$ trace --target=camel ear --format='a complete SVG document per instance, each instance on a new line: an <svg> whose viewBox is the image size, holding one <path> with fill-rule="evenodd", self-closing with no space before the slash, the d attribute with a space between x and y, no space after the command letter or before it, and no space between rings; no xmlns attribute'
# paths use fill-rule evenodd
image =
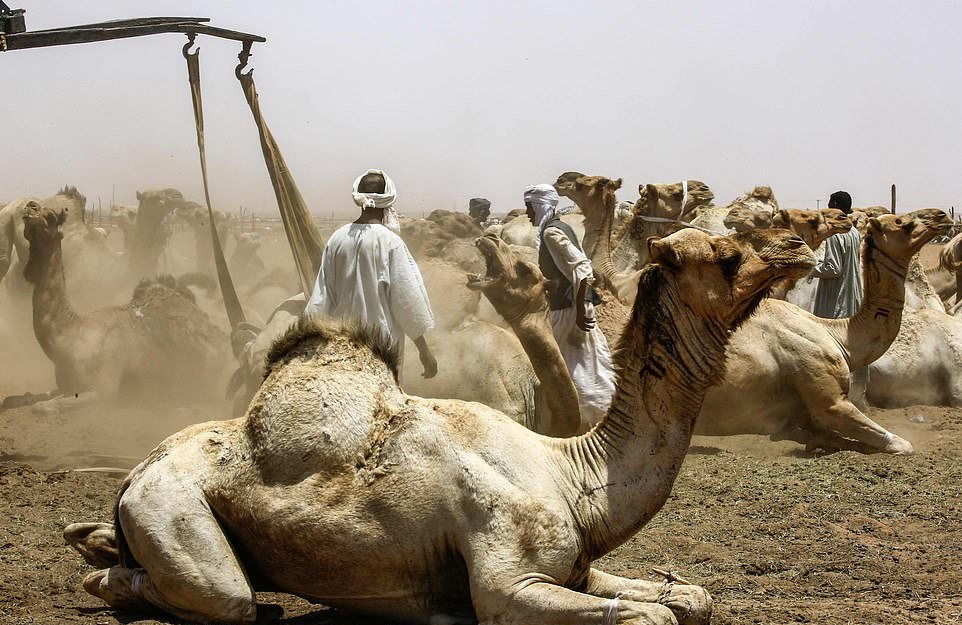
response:
<svg viewBox="0 0 962 625"><path fill-rule="evenodd" d="M645 185L645 191L647 202L648 215L652 215L656 214L658 206L658 194L657 189L654 184Z"/></svg>
<svg viewBox="0 0 962 625"><path fill-rule="evenodd" d="M142 199L142 192L138 191L136 191L136 199L139 201L143 200Z"/></svg>
<svg viewBox="0 0 962 625"><path fill-rule="evenodd" d="M870 217L868 220L868 226L874 230L881 231L882 227L881 223L877 217Z"/></svg>
<svg viewBox="0 0 962 625"><path fill-rule="evenodd" d="M614 191L620 189L622 185L622 178L619 178L612 181L611 182L610 187L611 185L611 190Z"/></svg>
<svg viewBox="0 0 962 625"><path fill-rule="evenodd" d="M661 238L653 237L647 239L648 250L652 261L670 269L676 270L681 268L681 263L679 258L671 243Z"/></svg>
<svg viewBox="0 0 962 625"><path fill-rule="evenodd" d="M788 228L790 224L790 220L789 213L784 209L780 209L773 215L772 222L772 226L775 228Z"/></svg>

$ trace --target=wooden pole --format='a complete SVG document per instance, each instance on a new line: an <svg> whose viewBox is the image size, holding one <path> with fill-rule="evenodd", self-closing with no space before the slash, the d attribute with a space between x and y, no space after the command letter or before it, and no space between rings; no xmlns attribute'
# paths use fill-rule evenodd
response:
<svg viewBox="0 0 962 625"><path fill-rule="evenodd" d="M896 185L893 183L891 186L891 214L896 214Z"/></svg>

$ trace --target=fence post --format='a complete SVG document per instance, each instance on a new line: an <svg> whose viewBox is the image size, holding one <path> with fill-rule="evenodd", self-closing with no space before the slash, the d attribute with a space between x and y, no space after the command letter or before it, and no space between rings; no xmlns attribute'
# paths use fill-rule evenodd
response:
<svg viewBox="0 0 962 625"><path fill-rule="evenodd" d="M893 183L891 186L891 214L896 214L896 185Z"/></svg>

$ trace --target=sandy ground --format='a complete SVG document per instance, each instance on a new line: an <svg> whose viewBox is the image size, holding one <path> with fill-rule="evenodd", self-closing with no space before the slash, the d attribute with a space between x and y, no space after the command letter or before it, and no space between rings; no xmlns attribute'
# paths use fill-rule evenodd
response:
<svg viewBox="0 0 962 625"><path fill-rule="evenodd" d="M696 438L671 497L661 513L633 539L600 561L599 566L615 574L649 578L652 566L668 568L707 588L716 600L715 624L816 622L821 624L962 623L962 410L920 407L872 412L872 417L915 443L918 454L905 458L860 455L849 452L814 458L789 442L773 443L762 437ZM73 521L108 520L121 476L56 471L61 468L110 465L131 466L165 433L200 415L187 409L165 420L145 410L37 418L27 408L0 413L0 622L6 624L57 624L176 623L170 618L114 612L83 592L79 582L90 569L60 538L61 528ZM304 625L368 623L285 595L262 594L260 601L284 606L281 623ZM106 424L117 434L108 439Z"/></svg>

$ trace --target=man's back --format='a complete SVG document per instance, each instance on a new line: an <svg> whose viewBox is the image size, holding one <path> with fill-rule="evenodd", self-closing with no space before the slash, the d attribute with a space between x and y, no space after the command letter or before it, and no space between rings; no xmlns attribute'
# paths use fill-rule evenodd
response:
<svg viewBox="0 0 962 625"><path fill-rule="evenodd" d="M830 237L826 242L825 258L818 264L814 272L819 278L814 311L817 316L828 318L845 318L856 314L862 300L862 281L860 255L860 236L858 230L853 227L847 232Z"/></svg>
<svg viewBox="0 0 962 625"><path fill-rule="evenodd" d="M340 319L355 319L378 328L394 340L402 343L404 334L416 339L433 326L433 318L418 268L401 238L380 224L351 223L334 232L326 245L315 289L307 308L307 313L325 315Z"/></svg>

